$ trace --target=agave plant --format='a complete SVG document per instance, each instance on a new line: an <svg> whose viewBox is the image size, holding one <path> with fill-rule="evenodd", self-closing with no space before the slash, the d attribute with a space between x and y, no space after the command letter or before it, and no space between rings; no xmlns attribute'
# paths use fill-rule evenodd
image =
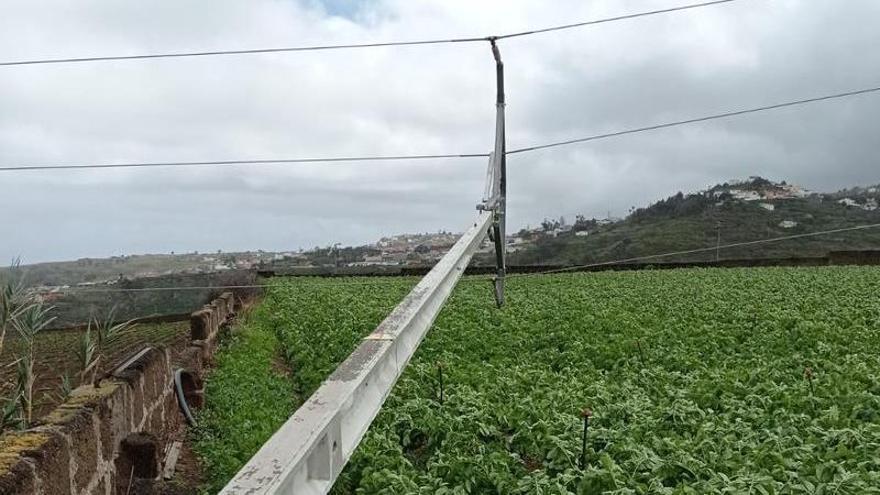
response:
<svg viewBox="0 0 880 495"><path fill-rule="evenodd" d="M15 362L17 373L16 395L18 399L22 419L25 425L29 425L33 418L34 397L36 378L34 367L36 358L35 353L35 345L36 335L53 321L55 317L48 317L53 307L45 307L39 303L34 303L25 307L16 317L13 321L13 325L19 334L22 344L18 358Z"/></svg>
<svg viewBox="0 0 880 495"><path fill-rule="evenodd" d="M34 370L34 358L32 355L24 354L16 362L16 385L15 396L17 397L21 420L25 426L29 425L33 417L34 395L34 387L36 380L36 376Z"/></svg>
<svg viewBox="0 0 880 495"><path fill-rule="evenodd" d="M14 395L13 396L0 398L0 417L0 432L4 431L8 429L21 427L23 424L20 412L18 396Z"/></svg>
<svg viewBox="0 0 880 495"><path fill-rule="evenodd" d="M70 378L69 374L66 373L61 376L61 381L56 392L53 395L54 400L60 403L66 401L70 396L72 392L73 388L73 384Z"/></svg>
<svg viewBox="0 0 880 495"><path fill-rule="evenodd" d="M8 330L13 327L13 323L20 314L27 309L30 304L26 295L24 285L20 277L17 281L15 275L19 267L19 260L14 260L11 265L9 271L10 275L0 280L0 354L2 354L6 335Z"/></svg>
<svg viewBox="0 0 880 495"><path fill-rule="evenodd" d="M114 306L103 320L95 316L91 318L86 330L80 338L76 351L77 360L80 365L80 380L81 384L87 383L87 377L91 376L90 381L95 388L99 387L104 375L101 369L107 359L109 349L115 345L126 331L133 327L133 320L121 323L114 323L115 312L116 308Z"/></svg>
<svg viewBox="0 0 880 495"><path fill-rule="evenodd" d="M79 337L75 351L76 358L79 365L79 385L85 384L90 373L98 363L96 357L98 348L97 343L97 339L93 336L92 329L92 324L90 320L89 325L84 333Z"/></svg>

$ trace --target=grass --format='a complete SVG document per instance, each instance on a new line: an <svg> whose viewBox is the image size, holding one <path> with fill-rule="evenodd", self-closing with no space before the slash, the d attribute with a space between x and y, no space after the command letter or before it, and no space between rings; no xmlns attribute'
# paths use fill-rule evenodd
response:
<svg viewBox="0 0 880 495"><path fill-rule="evenodd" d="M327 376L354 350L364 336L373 330L403 298L418 280L411 277L396 277L392 278L348 278L336 279L306 278L278 281L263 304L272 310L270 323L282 345L282 356L294 371L292 378L297 392L302 399L310 396Z"/></svg>
<svg viewBox="0 0 880 495"><path fill-rule="evenodd" d="M256 310L228 337L216 355L218 360L206 383L206 405L197 415L198 426L194 433L194 449L202 460L205 470L205 493L217 493L225 484L287 418L295 408L297 401L289 375L277 366L278 342L274 334L265 324L265 310Z"/></svg>
<svg viewBox="0 0 880 495"><path fill-rule="evenodd" d="M210 494L218 491L355 347L364 335L373 329L407 292L417 279L410 278L376 279L322 279L275 279L262 304L247 316L246 321L237 327L218 352L216 365L207 379L205 408L199 413L194 449L203 461L207 481L204 490Z"/></svg>

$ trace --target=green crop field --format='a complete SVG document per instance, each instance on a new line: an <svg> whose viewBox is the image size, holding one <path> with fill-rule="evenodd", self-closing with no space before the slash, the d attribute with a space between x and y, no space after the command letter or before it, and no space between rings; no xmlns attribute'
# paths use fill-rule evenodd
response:
<svg viewBox="0 0 880 495"><path fill-rule="evenodd" d="M418 279L397 277L393 278L339 279L303 278L293 279L275 279L262 304L243 316L243 320L219 350L216 364L206 383L206 406L200 413L194 446L205 469L205 493L217 493L302 402L310 396L333 370L409 291Z"/></svg>
<svg viewBox="0 0 880 495"><path fill-rule="evenodd" d="M464 279L457 288L335 486L335 493L768 493L880 493L880 269L862 267L701 269L666 271L614 272L511 278L506 307L496 310L486 279ZM294 390L307 395L382 317L412 282L391 279L366 285L317 280L281 280L263 305L264 333L274 335ZM592 410L582 466L583 409Z"/></svg>

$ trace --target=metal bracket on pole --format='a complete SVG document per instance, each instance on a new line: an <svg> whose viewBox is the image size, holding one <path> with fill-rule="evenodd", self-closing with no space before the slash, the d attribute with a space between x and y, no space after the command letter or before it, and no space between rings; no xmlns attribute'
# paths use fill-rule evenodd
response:
<svg viewBox="0 0 880 495"><path fill-rule="evenodd" d="M493 212L493 221L489 233L489 238L495 244L496 266L496 275L494 281L494 288L496 303L499 308L504 304L504 283L506 272L506 152L505 119L504 68L500 53L494 37L488 39L496 64L496 85L497 89L496 108L496 124L494 149L490 156L487 175L486 193L482 204L478 205L478 210L488 210Z"/></svg>

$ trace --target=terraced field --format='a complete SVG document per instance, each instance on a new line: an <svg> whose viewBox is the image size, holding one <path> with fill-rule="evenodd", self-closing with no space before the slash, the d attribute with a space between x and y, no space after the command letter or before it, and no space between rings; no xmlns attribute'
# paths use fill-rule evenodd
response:
<svg viewBox="0 0 880 495"><path fill-rule="evenodd" d="M59 403L59 391L63 376L68 375L75 385L79 370L75 353L83 330L69 329L71 330L46 330L37 334L35 345L37 359L35 368L37 393L36 398L38 402L36 412L37 417L49 411ZM140 323L125 331L119 340L108 351L108 361L113 364L119 364L130 355L148 344L163 345L171 345L187 341L189 334L189 321L165 323ZM21 344L14 331L10 331L0 358L0 394L12 388L15 375L15 367L9 364L15 361Z"/></svg>
<svg viewBox="0 0 880 495"><path fill-rule="evenodd" d="M880 477L880 269L864 267L707 269L580 274L511 278L506 308L496 310L485 279L466 279L459 285L336 485L335 493L879 493ZM367 284L317 280L281 280L263 305L258 332L274 337L274 360L279 356L285 370L271 371L300 395L284 407L291 411L385 314L412 282L391 279ZM582 447L585 408L592 411L584 451Z"/></svg>

